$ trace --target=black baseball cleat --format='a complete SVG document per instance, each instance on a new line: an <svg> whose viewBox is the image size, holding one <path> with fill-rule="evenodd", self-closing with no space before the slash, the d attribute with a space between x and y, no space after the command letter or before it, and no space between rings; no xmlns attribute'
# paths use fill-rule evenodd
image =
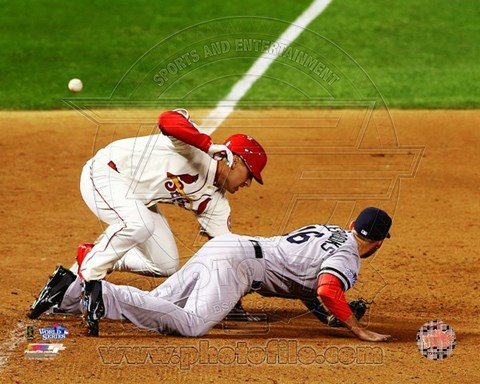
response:
<svg viewBox="0 0 480 384"><path fill-rule="evenodd" d="M35 319L55 305L60 304L68 288L76 279L76 275L72 272L62 266L58 266L56 270L52 274L46 284L40 292L38 297L31 306L31 310L28 316L31 319Z"/></svg>
<svg viewBox="0 0 480 384"><path fill-rule="evenodd" d="M92 280L83 282L82 300L83 310L83 316L88 326L90 335L97 337L99 334L99 320L103 317L105 313L105 309L102 296L102 286L101 281L96 280Z"/></svg>

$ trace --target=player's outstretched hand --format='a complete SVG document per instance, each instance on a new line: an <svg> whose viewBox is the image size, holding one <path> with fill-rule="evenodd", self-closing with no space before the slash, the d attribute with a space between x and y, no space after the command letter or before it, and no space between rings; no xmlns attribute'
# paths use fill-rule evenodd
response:
<svg viewBox="0 0 480 384"><path fill-rule="evenodd" d="M344 321L345 324L352 332L358 338L365 341L377 342L384 341L388 341L392 336L374 332L369 330L362 327L359 322L356 318L354 314L352 313L349 318Z"/></svg>
<svg viewBox="0 0 480 384"><path fill-rule="evenodd" d="M215 160L219 161L226 158L227 164L230 168L233 163L233 154L230 149L226 146L221 144L211 144L208 150L208 154Z"/></svg>
<svg viewBox="0 0 480 384"><path fill-rule="evenodd" d="M391 339L391 335L387 335L378 333L359 327L355 327L351 329L354 334L360 339L366 341L377 342L388 341Z"/></svg>

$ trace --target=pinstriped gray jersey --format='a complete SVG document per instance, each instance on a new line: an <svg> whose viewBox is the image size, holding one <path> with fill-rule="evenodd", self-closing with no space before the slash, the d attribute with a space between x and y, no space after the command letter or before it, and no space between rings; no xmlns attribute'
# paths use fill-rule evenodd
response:
<svg viewBox="0 0 480 384"><path fill-rule="evenodd" d="M352 233L337 226L329 225L311 225L297 230L288 234L271 238L260 238L259 242L263 250L266 265L265 278L259 293L273 293L284 296L303 297L310 297L315 294L316 287L319 275L325 273L333 274L340 279L344 291L350 289L356 282L360 266L357 244Z"/></svg>

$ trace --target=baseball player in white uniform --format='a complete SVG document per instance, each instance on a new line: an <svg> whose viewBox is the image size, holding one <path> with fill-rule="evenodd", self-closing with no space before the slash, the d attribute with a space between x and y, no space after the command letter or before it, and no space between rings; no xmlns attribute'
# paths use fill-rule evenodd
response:
<svg viewBox="0 0 480 384"><path fill-rule="evenodd" d="M216 237L207 243L178 271L157 288L149 292L126 286L119 286L103 281L92 299L95 307L95 321L87 321L92 335L98 335L98 319L104 318L130 321L139 327L156 331L194 337L204 335L227 315L241 297L253 289L262 294L308 299L317 296L332 314L337 318L360 339L370 341L385 341L391 337L362 328L347 304L344 292L354 286L360 269L360 259L370 256L378 250L389 235L391 219L386 212L372 206L362 211L347 231L332 225L311 225L282 236L268 238L243 236L229 234ZM52 285L52 291L59 292L57 297L62 297L60 307L72 311L78 311L78 298L65 295L67 284L59 280Z"/></svg>
<svg viewBox="0 0 480 384"><path fill-rule="evenodd" d="M81 262L80 274L86 281L103 279L110 269L160 276L170 275L178 269L178 253L173 235L165 218L156 207L156 203L170 203L194 212L199 222L202 232L212 237L230 232L230 208L224 192L235 193L240 187L249 187L253 177L262 185L261 172L267 161L265 151L253 138L243 135L235 135L226 140L224 145L213 144L209 136L200 133L185 109L166 112L160 115L158 124L163 134L131 138L117 141L100 150L83 168L80 184L81 194L87 205L98 218L109 224L103 235Z"/></svg>
<svg viewBox="0 0 480 384"><path fill-rule="evenodd" d="M267 162L267 156L261 145L250 136L239 134L229 137L224 144L214 144L208 135L200 133L185 109L163 112L159 117L158 123L161 133L148 136L119 140L98 151L96 155L85 164L81 175L80 188L83 199L92 212L101 220L109 225L95 244L80 244L76 265L70 268L84 280L84 295L87 301L85 310L89 312L88 298L108 272L115 270L158 276L169 276L178 269L179 257L174 238L166 219L158 209L156 203L170 203L193 212L199 222L201 232L212 238L219 235L230 233L230 206L224 193L233 193L244 187L250 187L253 179L263 185L261 173Z"/></svg>

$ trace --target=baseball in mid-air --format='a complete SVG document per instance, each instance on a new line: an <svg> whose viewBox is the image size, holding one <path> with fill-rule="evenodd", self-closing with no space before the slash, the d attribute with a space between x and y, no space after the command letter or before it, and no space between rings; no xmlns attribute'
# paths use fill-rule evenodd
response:
<svg viewBox="0 0 480 384"><path fill-rule="evenodd" d="M72 92L76 93L81 92L83 88L83 84L81 80L74 78L76 79L71 79L68 84L68 89Z"/></svg>

